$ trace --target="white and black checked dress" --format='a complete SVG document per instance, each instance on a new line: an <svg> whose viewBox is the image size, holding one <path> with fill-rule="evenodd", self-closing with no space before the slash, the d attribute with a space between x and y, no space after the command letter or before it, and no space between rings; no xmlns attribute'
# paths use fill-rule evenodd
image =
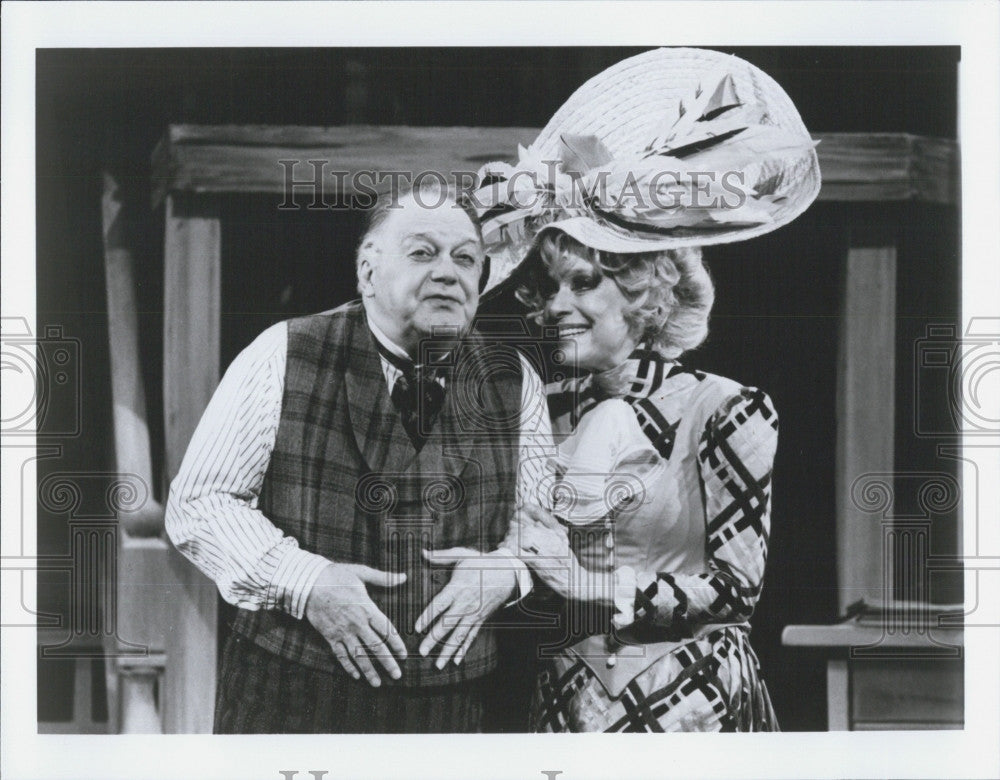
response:
<svg viewBox="0 0 1000 780"><path fill-rule="evenodd" d="M560 481L555 513L565 515L572 549L587 570L607 573L608 587L628 583L635 602L617 600L620 622L627 624L612 635L607 617L586 616L588 604L568 603L566 613L570 635L564 645L543 662L531 713L535 731L777 731L777 722L748 637L750 616L761 592L768 543L771 475L777 437L777 416L766 394L717 376L689 370L642 349L616 372L549 389L556 433L570 433L560 446Z"/></svg>

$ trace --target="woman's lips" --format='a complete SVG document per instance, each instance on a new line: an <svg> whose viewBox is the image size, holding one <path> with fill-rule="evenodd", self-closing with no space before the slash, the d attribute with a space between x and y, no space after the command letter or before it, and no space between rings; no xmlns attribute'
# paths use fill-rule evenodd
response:
<svg viewBox="0 0 1000 780"><path fill-rule="evenodd" d="M589 326L581 325L563 325L559 327L559 333L560 337L571 337L579 335L589 329Z"/></svg>

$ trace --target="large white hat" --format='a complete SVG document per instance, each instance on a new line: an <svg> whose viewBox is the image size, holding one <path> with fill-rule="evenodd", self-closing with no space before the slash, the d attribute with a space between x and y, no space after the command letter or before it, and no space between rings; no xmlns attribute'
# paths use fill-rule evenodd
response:
<svg viewBox="0 0 1000 780"><path fill-rule="evenodd" d="M790 98L774 80L749 62L715 51L687 48L663 48L631 57L605 70L582 85L555 114L529 148L520 147L518 164L490 163L480 170L481 185L475 195L492 264L486 289L495 294L497 285L509 277L542 230L561 230L586 245L604 251L627 253L736 242L765 234L790 222L808 207L820 190L820 173L814 144Z"/></svg>

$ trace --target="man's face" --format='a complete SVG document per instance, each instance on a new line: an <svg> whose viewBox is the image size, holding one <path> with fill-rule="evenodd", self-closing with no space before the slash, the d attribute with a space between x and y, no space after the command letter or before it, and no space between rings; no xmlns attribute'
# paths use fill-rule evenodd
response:
<svg viewBox="0 0 1000 780"><path fill-rule="evenodd" d="M359 259L359 280L367 311L386 335L415 356L419 339L431 336L436 328L451 328L463 333L469 328L478 304L478 287L484 260L484 252L475 227L465 212L450 200L435 208L436 197L425 197L426 207L407 195L364 244Z"/></svg>

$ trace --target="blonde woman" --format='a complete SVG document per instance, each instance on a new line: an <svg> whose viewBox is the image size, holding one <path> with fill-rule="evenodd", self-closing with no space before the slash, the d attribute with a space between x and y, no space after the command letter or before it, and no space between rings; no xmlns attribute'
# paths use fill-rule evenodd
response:
<svg viewBox="0 0 1000 780"><path fill-rule="evenodd" d="M580 377L550 388L549 404L559 445L550 499L522 508L513 547L540 579L566 602L567 642L545 651L531 717L537 731L772 731L779 727L749 641L750 619L763 585L770 524L771 475L778 434L778 416L764 391L690 368L678 359L705 340L714 291L699 247L751 238L787 224L810 204L820 187L814 146L782 88L749 63L712 51L664 48L626 60L594 78L570 98L515 167L495 167L485 183L484 234L499 258L530 242L522 261L501 263L493 294L513 288L539 322L555 329ZM538 198L529 204L522 183L515 202L503 185L535 175Z"/></svg>

